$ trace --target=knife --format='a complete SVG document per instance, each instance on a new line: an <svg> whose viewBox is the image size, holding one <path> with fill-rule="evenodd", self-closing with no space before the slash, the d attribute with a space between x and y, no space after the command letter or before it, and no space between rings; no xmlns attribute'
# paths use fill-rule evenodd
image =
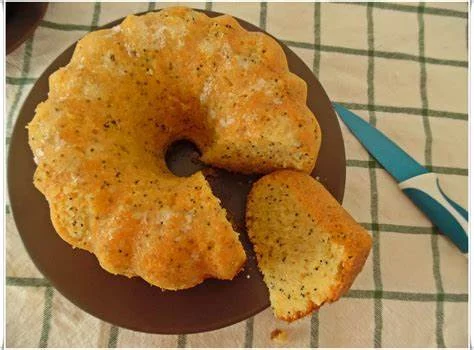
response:
<svg viewBox="0 0 474 350"><path fill-rule="evenodd" d="M355 136L368 151L395 179L404 193L418 206L439 230L452 240L455 245L464 253L468 253L468 212L453 200L449 198L441 188L437 176L418 163L409 155L377 129L361 118L339 104L335 103L333 105L339 116Z"/></svg>

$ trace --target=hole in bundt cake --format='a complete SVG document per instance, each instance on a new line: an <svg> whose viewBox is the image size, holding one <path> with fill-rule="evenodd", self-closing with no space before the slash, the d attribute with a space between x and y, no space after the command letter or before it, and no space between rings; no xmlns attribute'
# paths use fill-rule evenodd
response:
<svg viewBox="0 0 474 350"><path fill-rule="evenodd" d="M168 169L175 175L181 177L188 177L197 172L208 167L200 160L201 153L194 143L188 140L179 140L172 143L168 148L166 152L165 159Z"/></svg>

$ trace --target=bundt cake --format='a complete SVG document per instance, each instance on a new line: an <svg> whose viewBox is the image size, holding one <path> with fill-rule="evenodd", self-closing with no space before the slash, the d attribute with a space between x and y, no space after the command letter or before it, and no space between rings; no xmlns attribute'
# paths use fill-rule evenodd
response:
<svg viewBox="0 0 474 350"><path fill-rule="evenodd" d="M277 42L263 33L246 32L232 17L226 15L213 18L184 7L175 7L139 16L128 16L119 26L90 33L78 42L70 63L50 76L48 99L38 105L34 118L28 126L30 144L37 166L33 182L49 202L53 225L61 237L71 245L94 253L103 268L112 273L128 276L140 276L153 285L172 290L192 287L207 278L232 279L244 264L246 257L237 234L227 220L225 212L200 171L187 178L174 176L165 165L165 153L170 143L182 139L192 140L201 151L203 161L213 166L244 173L267 173L284 167L310 172L314 167L322 137L317 121L306 105L306 85L301 79L289 72L284 52Z"/></svg>
<svg viewBox="0 0 474 350"><path fill-rule="evenodd" d="M248 198L246 216L246 221L249 237L253 244L259 266L269 291L271 304L276 317L283 320L292 321L304 316L327 302L335 301L348 290L355 278L362 268L371 248L371 237L339 204L321 184L310 176L296 171L285 170L272 173L263 177L254 184Z"/></svg>

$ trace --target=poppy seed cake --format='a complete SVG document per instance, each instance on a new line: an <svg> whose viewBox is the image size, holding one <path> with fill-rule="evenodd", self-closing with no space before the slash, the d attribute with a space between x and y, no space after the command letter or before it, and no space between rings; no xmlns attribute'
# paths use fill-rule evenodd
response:
<svg viewBox="0 0 474 350"><path fill-rule="evenodd" d="M347 291L362 268L371 248L371 237L339 204L323 186L309 175L296 171L282 170L265 176L255 183L248 198L246 216L246 221L249 237L254 246L259 268L263 274L264 280L269 290L271 304L276 317L288 321L293 321L308 314L325 303L336 301Z"/></svg>

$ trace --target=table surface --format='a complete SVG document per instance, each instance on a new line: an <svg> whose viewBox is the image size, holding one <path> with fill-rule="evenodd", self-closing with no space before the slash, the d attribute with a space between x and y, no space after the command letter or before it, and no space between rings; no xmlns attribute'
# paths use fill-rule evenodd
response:
<svg viewBox="0 0 474 350"><path fill-rule="evenodd" d="M12 218L7 197L6 216L6 315L7 347L245 347L342 347L374 346L395 347L466 347L468 343L468 263L453 244L434 229L429 221L399 190L396 183L367 153L342 124L347 160L347 176L344 206L373 236L373 250L349 293L336 303L324 306L318 313L290 324L276 320L269 309L245 321L217 331L187 335L151 335L119 328L86 314L59 294L35 267L24 248ZM341 103L375 125L410 153L417 161L439 174L441 185L451 197L466 207L468 199L467 30L467 3L373 3L369 4L297 3L193 3L184 5L227 13L256 24L289 45L315 73L333 101ZM51 3L43 20L33 36L8 56L6 64L7 148L11 131L22 103L42 71L68 46L96 27L126 15L173 5L149 3ZM289 340L282 344L271 341L270 334L276 327L286 331Z"/></svg>

